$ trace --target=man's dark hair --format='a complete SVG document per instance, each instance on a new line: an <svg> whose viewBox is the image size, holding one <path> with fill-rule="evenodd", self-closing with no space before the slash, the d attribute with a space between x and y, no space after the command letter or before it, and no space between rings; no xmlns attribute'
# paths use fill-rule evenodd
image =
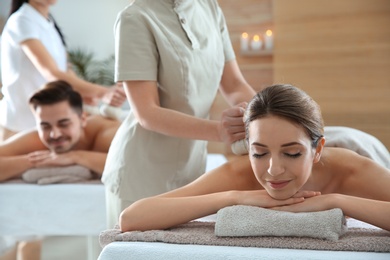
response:
<svg viewBox="0 0 390 260"><path fill-rule="evenodd" d="M71 107L78 115L82 115L82 97L78 92L74 91L71 85L65 81L61 80L56 80L58 81L53 81L46 84L42 89L37 92L30 98L29 103L35 111L38 106L47 105L52 105L63 101L67 101Z"/></svg>

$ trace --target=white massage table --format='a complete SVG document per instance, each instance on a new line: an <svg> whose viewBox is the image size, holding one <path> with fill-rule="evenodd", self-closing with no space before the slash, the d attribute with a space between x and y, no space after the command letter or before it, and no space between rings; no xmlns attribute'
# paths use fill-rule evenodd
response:
<svg viewBox="0 0 390 260"><path fill-rule="evenodd" d="M96 259L97 252L92 249L96 247L96 237L100 231L106 228L104 187L99 180L88 184L67 184L41 185L21 183L0 183L0 235L4 241L8 241L13 242L37 237L56 236L82 236L87 238L87 245L86 252L90 259Z"/></svg>
<svg viewBox="0 0 390 260"><path fill-rule="evenodd" d="M154 242L123 242L115 241L110 243L104 247L99 256L98 260L123 260L127 259L136 260L188 260L192 259L213 260L250 260L259 259L266 260L270 259L275 260L299 259L334 260L343 260L347 259L362 260L386 260L390 259L390 235L384 231L386 237L380 237L379 240L372 240L375 233L371 233L363 238L357 236L350 239L346 243L349 248L353 248L357 251L316 250L308 249L278 248L282 244L291 246L291 238L286 238L282 240L275 240L274 248L258 247L227 246L213 245L202 245L196 242L197 239L204 241L204 238L192 238L193 244ZM358 220L348 219L347 223L349 228L365 228L373 230L381 230L378 228ZM362 242L366 244L369 243L367 247L371 249L370 244L381 244L380 248L386 248L385 252L372 252L358 251ZM294 242L294 247L302 246L304 248L308 240L296 238L296 245ZM216 221L216 215L212 215L198 220L200 221ZM192 231L182 229L183 237L187 237L191 235ZM177 232L176 236L172 235L173 240L180 240L180 236ZM319 249L323 242L320 238ZM160 233L159 237L163 240L165 239ZM210 236L210 241L215 241ZM136 235L141 238L142 234ZM150 238L151 234L145 236ZM364 238L368 238L367 243Z"/></svg>
<svg viewBox="0 0 390 260"><path fill-rule="evenodd" d="M348 259L359 260L390 260L390 253L359 252L341 251L308 250L286 249L265 248L245 247L219 246L193 245L186 244L186 245L151 242L113 242L106 246L101 253L98 260L125 260L129 259L134 260L191 260L189 259L198 260L252 260L256 259L269 260L307 259L314 260L344 260Z"/></svg>
<svg viewBox="0 0 390 260"><path fill-rule="evenodd" d="M87 236L91 239L88 242L88 250L91 250L93 243L97 244L96 238L100 232L106 229L106 218L104 186L97 180L87 184L64 184L44 185L28 184L20 182L10 182L0 183L0 239L6 237L51 236ZM222 155L218 154L208 154L207 170L212 169L226 162L226 158ZM92 257L89 253L90 259L97 259Z"/></svg>

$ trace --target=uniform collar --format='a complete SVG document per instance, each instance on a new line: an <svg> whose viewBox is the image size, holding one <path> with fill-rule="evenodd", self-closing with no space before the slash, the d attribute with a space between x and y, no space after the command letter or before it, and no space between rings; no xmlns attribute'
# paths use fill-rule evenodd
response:
<svg viewBox="0 0 390 260"><path fill-rule="evenodd" d="M27 14L31 17L36 21L42 25L46 27L49 27L53 25L53 23L52 19L46 19L41 13L37 11L34 7L27 3L24 3L19 10L20 10L21 13L23 13Z"/></svg>
<svg viewBox="0 0 390 260"><path fill-rule="evenodd" d="M176 8L182 5L183 3L187 2L191 2L194 0L173 0L174 9L175 8Z"/></svg>

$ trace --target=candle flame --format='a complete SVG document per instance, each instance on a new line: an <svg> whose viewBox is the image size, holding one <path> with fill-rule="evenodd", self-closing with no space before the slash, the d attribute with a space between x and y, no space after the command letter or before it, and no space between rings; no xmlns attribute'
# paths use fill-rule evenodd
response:
<svg viewBox="0 0 390 260"><path fill-rule="evenodd" d="M259 35L254 35L253 38L254 41L259 41L260 39Z"/></svg>
<svg viewBox="0 0 390 260"><path fill-rule="evenodd" d="M242 32L242 38L248 38L248 33L244 32L243 34Z"/></svg>
<svg viewBox="0 0 390 260"><path fill-rule="evenodd" d="M272 36L272 34L273 34L271 30L267 30L266 33L267 36Z"/></svg>

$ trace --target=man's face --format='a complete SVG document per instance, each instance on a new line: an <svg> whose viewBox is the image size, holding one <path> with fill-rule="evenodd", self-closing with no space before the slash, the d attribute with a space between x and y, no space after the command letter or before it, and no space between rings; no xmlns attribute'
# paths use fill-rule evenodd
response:
<svg viewBox="0 0 390 260"><path fill-rule="evenodd" d="M33 111L35 118L40 139L51 151L58 153L63 153L69 151L78 143L83 132L82 129L86 123L84 117L80 116L72 109L67 101L63 101L52 105L48 105L38 106L35 111Z"/></svg>

